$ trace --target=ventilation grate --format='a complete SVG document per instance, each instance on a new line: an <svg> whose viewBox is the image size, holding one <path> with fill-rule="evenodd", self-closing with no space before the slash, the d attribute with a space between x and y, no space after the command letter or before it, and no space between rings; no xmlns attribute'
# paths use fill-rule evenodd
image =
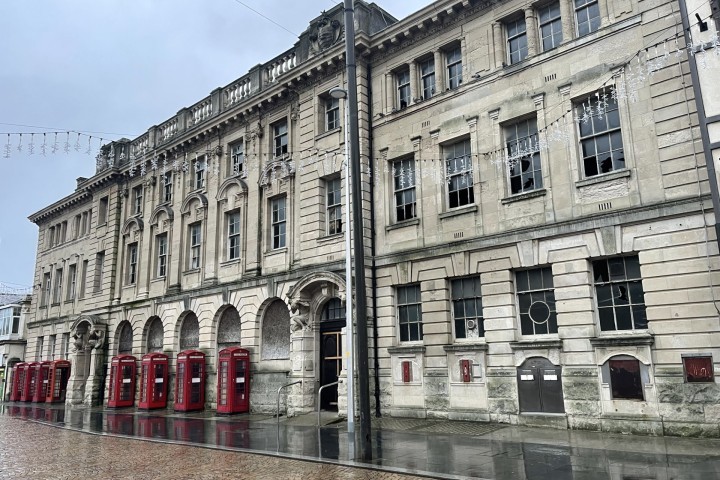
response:
<svg viewBox="0 0 720 480"><path fill-rule="evenodd" d="M611 202L607 202L599 204L599 210L602 211L608 210L612 208L612 206Z"/></svg>
<svg viewBox="0 0 720 480"><path fill-rule="evenodd" d="M545 81L546 83L556 79L556 75L554 72L553 74L545 76Z"/></svg>
<svg viewBox="0 0 720 480"><path fill-rule="evenodd" d="M457 239L463 238L464 234L464 232L455 232L454 234L454 238Z"/></svg>

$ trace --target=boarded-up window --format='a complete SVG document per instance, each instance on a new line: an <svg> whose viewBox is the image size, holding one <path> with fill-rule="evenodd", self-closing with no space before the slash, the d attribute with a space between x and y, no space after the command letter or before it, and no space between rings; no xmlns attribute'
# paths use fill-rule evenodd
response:
<svg viewBox="0 0 720 480"><path fill-rule="evenodd" d="M627 399L642 400L644 399L639 361L635 359L612 359L608 361L610 374L612 395L613 399Z"/></svg>
<svg viewBox="0 0 720 480"><path fill-rule="evenodd" d="M239 346L241 342L241 323L238 311L233 307L228 307L223 312L219 321L217 335L218 350L232 346Z"/></svg>
<svg viewBox="0 0 720 480"><path fill-rule="evenodd" d="M266 309L262 325L262 341L261 360L281 359L285 359L289 358L290 348L290 319L288 307L282 300L275 300Z"/></svg>
<svg viewBox="0 0 720 480"><path fill-rule="evenodd" d="M159 318L155 317L152 322L148 330L147 346L147 350L149 353L158 352L162 352L163 350L164 331L162 322Z"/></svg>
<svg viewBox="0 0 720 480"><path fill-rule="evenodd" d="M196 349L199 345L199 324L197 316L192 311L185 316L182 323L180 335L180 350Z"/></svg>
<svg viewBox="0 0 720 480"><path fill-rule="evenodd" d="M132 354L132 347L133 337L132 328L129 322L126 321L121 324L120 330L118 350L118 354Z"/></svg>

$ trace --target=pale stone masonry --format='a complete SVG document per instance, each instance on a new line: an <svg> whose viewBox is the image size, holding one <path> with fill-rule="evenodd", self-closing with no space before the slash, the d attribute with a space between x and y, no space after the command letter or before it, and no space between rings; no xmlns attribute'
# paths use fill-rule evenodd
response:
<svg viewBox="0 0 720 480"><path fill-rule="evenodd" d="M676 54L675 38L683 32L675 1L600 0L547 2L443 0L398 21L375 5L357 1L358 97L362 177L352 184L362 188L373 408L382 415L445 418L639 433L720 436L715 375L720 348L718 248L686 51ZM29 217L39 226L38 253L26 359L57 359L61 350L48 348L50 335L65 339L73 365L68 402L92 404L107 400L107 369L112 356L162 351L170 355L172 375L178 352L196 348L207 354L206 407L216 408L217 352L234 344L252 352L251 409L273 411L278 387L299 380L282 399L290 414L346 406L346 387L319 399L318 387L345 378L344 275L346 211L337 231L337 204L344 198L345 104L331 99L329 89L345 86L342 11L338 5L312 21L295 46L133 140L123 139L103 147L94 177L78 180L76 192ZM637 78L650 61L663 63L649 78Z"/></svg>

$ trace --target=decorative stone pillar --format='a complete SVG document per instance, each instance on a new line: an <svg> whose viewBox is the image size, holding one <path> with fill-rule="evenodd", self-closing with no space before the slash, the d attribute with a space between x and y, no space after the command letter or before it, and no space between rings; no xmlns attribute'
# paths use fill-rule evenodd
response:
<svg viewBox="0 0 720 480"><path fill-rule="evenodd" d="M395 106L395 98L394 91L395 93L394 82L394 76L392 73L388 73L385 75L386 95L386 113L390 114Z"/></svg>
<svg viewBox="0 0 720 480"><path fill-rule="evenodd" d="M416 61L412 61L408 63L409 67L410 79L410 100L409 104L414 104L416 99L420 97L418 90L418 70Z"/></svg>
<svg viewBox="0 0 720 480"><path fill-rule="evenodd" d="M104 353L106 331L103 326L96 326L90 332L88 339L86 348L89 352L90 358L89 357L90 364L89 373L85 384L83 404L90 406L98 405L103 397L103 392L105 385L105 351Z"/></svg>
<svg viewBox="0 0 720 480"><path fill-rule="evenodd" d="M71 365L70 376L68 380L66 398L66 404L71 405L83 404L84 399L86 362L89 361L86 354L84 347L86 332L77 330L71 333L72 340L71 351L69 358Z"/></svg>
<svg viewBox="0 0 720 480"><path fill-rule="evenodd" d="M289 417L314 411L315 406L316 377L314 365L315 359L315 343L316 335L319 331L319 326L310 320L309 302L302 300L296 299L291 301L291 322L290 326L291 334L291 351L290 355L291 365L291 370L288 383L299 381L303 382L289 387L286 413Z"/></svg>
<svg viewBox="0 0 720 480"><path fill-rule="evenodd" d="M526 34L528 50L528 59L538 54L538 42L537 21L534 8L531 6L527 6L524 11L526 27Z"/></svg>
<svg viewBox="0 0 720 480"><path fill-rule="evenodd" d="M562 44L567 43L573 39L574 25L574 11L573 0L560 0L559 3L560 7L562 31Z"/></svg>
<svg viewBox="0 0 720 480"><path fill-rule="evenodd" d="M439 49L434 51L434 67L435 75L436 93L442 93L445 89L445 75L443 57L443 51Z"/></svg>
<svg viewBox="0 0 720 480"><path fill-rule="evenodd" d="M493 34L493 47L495 63L495 68L502 68L506 60L505 53L505 45L503 33L503 24L499 22L495 22L492 24Z"/></svg>

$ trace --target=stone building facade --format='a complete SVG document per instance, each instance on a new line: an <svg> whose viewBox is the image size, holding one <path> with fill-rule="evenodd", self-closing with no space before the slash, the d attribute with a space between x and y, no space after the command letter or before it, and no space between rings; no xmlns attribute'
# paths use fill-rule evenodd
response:
<svg viewBox="0 0 720 480"><path fill-rule="evenodd" d="M718 249L686 53L674 46L682 31L675 1L613 0L563 0L547 2L444 0L397 21L374 4L356 3L358 98L362 175L352 183L363 189L371 378L375 412L393 416L436 417L614 431L718 436L718 389L714 376L720 344L717 306ZM215 407L215 362L219 348L240 344L252 353L251 407L256 411L273 411L277 388L292 381L286 405L290 414L311 411L318 403L344 411L345 389L319 400L318 387L343 377L346 286L344 276L344 103L329 96L330 88L345 86L342 11L339 5L313 20L294 47L133 139L123 139L103 147L94 177L78 179L76 192L29 217L40 229L27 358L47 359L69 352L73 365L68 402L90 404L102 402L109 359L116 354L162 351L174 359L181 350L200 349L208 355L207 406Z"/></svg>

